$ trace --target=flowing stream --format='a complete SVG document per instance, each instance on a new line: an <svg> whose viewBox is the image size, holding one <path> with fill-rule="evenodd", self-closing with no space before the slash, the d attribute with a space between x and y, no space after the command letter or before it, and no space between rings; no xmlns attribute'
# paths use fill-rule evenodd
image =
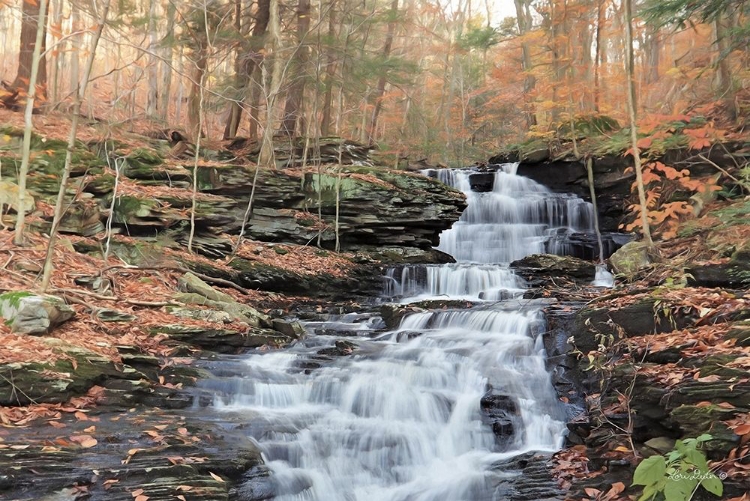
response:
<svg viewBox="0 0 750 501"><path fill-rule="evenodd" d="M213 406L243 422L249 436L258 442L271 473L275 501L476 501L508 499L501 487L508 474L498 464L525 451L553 451L561 447L564 437L564 417L546 369L542 336L546 326L538 303L521 299L525 283L508 269L508 262L536 252L569 253L567 238L572 233L591 230L592 206L577 197L552 194L541 185L514 174L515 165L507 165L497 174L492 192L474 193L469 188L467 171L454 170L439 171L441 180L467 192L469 205L460 221L442 235L439 249L453 255L459 263L447 265L406 266L388 271L384 299L403 303L428 299L459 299L479 302L471 309L436 308L406 315L396 330L385 331L382 319L372 314L352 314L306 324L310 336L286 350L251 354L241 359L242 374L224 379ZM320 357L321 353L334 349L344 356Z"/></svg>

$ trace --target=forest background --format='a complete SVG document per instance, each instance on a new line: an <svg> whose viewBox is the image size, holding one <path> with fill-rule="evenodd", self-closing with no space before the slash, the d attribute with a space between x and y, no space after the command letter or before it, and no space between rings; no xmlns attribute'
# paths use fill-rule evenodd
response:
<svg viewBox="0 0 750 501"><path fill-rule="evenodd" d="M550 138L573 119L599 114L627 123L626 32L628 2L617 0L517 0L513 2L414 0L338 0L314 2L307 0L116 1L8 0L0 1L0 78L5 79L0 98L21 108L28 88L40 9L47 12L35 105L41 110L69 111L100 24L104 22L81 112L111 125L143 130L143 120L162 122L165 127L178 125L194 141L201 129L206 140L245 137L253 141L284 136L319 138L334 135L376 145L387 154L455 166L486 158L488 153L525 138ZM736 0L670 0L634 4L632 15L635 80L639 116L662 121L694 111L719 112L732 121L748 108L748 3ZM110 13L101 16L106 3Z"/></svg>

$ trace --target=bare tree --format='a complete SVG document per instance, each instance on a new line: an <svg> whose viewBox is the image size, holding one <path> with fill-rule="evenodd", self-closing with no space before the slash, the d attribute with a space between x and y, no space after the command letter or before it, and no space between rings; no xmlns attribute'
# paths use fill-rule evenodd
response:
<svg viewBox="0 0 750 501"><path fill-rule="evenodd" d="M22 149L22 162L19 173L18 214L13 242L17 245L22 245L25 222L25 208L28 203L26 199L26 181L30 160L30 152L32 128L32 116L37 90L37 80L42 60L41 54L43 45L42 40L46 30L44 29L48 0L41 0L38 5L37 15L39 20L37 24L36 36L33 46L31 62L29 69L28 92L24 117L24 133ZM19 66L19 76L22 71Z"/></svg>
<svg viewBox="0 0 750 501"><path fill-rule="evenodd" d="M72 155L75 148L76 138L81 106L89 82L97 47L107 20L111 0L105 0L99 19L97 29L91 43L82 81L79 85L74 97L71 126L69 134L63 171L55 207L48 246L44 265L42 282L40 288L43 293L48 289L53 268L53 259L56 236L64 211L66 189L72 165Z"/></svg>
<svg viewBox="0 0 750 501"><path fill-rule="evenodd" d="M640 209L640 214L643 230L643 235L647 245L650 249L654 247L653 241L651 235L648 217L648 210L643 179L641 160L638 146L636 109L637 105L635 87L634 54L633 45L633 35L632 0L623 0L624 21L626 34L626 56L625 58L628 87L627 95L630 124L631 139Z"/></svg>
<svg viewBox="0 0 750 501"><path fill-rule="evenodd" d="M11 87L25 90L28 87L35 64L37 73L35 81L39 88L35 93L37 98L46 99L47 76L45 50L47 1L23 0L22 7L22 24L20 38L20 46L17 75ZM36 56L39 60L34 64L34 54L42 54Z"/></svg>

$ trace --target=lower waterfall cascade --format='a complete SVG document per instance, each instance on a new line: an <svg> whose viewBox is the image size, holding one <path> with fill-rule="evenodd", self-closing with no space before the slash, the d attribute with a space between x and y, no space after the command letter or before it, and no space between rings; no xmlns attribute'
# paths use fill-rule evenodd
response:
<svg viewBox="0 0 750 501"><path fill-rule="evenodd" d="M387 271L383 300L406 303L425 300L444 300L437 308L407 314L395 330L386 330L382 318L372 313L353 313L304 324L309 335L285 350L251 353L239 359L237 374L201 383L215 394L213 408L232 417L259 446L270 472L267 497L247 498L286 501L489 501L508 499L507 481L512 475L500 465L527 451L554 452L564 445L565 413L552 386L543 343L546 325L539 301L522 299L525 283L508 268L509 262L534 253L572 254L569 235L593 230L592 205L575 196L555 194L535 182L516 175L514 163L498 169L492 192L472 193L466 170L444 170L428 173L467 193L468 206L460 221L442 235L438 249L454 256L457 263L444 265L409 265ZM444 303L453 299L477 303L470 309L458 309ZM333 350L344 356L321 356Z"/></svg>

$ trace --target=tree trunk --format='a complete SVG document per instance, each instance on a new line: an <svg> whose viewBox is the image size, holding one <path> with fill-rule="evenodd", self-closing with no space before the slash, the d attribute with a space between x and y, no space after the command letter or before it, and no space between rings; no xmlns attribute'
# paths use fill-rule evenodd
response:
<svg viewBox="0 0 750 501"><path fill-rule="evenodd" d="M280 132L290 137L294 137L298 131L304 129L303 118L303 100L307 77L306 73L309 57L309 48L305 43L305 39L310 27L310 0L299 0L297 14L298 23L297 27L298 47L295 53L296 64L292 76L293 81L288 91L282 123Z"/></svg>
<svg viewBox="0 0 750 501"><path fill-rule="evenodd" d="M258 0L252 33L245 53L238 55L235 63L236 73L236 84L240 101L249 97L251 104L250 130L249 137L253 139L257 139L258 101L260 96L259 85L250 85L256 80L255 76L259 75L258 66L263 60L263 49L270 17L270 6L271 0ZM224 133L224 139L235 137L239 128L242 115L242 105L238 102L234 102L230 105L231 109Z"/></svg>
<svg viewBox="0 0 750 501"><path fill-rule="evenodd" d="M15 228L14 241L15 245L22 245L25 220L25 209L27 205L26 196L26 181L30 160L30 152L32 129L32 115L37 91L43 88L37 88L37 80L41 63L42 41L45 31L43 22L37 25L29 69L29 78L27 84L27 97L24 118L24 134L22 146L22 161L18 178L18 215ZM47 0L39 0L37 14L40 19L45 19L48 2Z"/></svg>
<svg viewBox="0 0 750 501"><path fill-rule="evenodd" d="M323 137L328 136L332 120L332 114L333 92L336 70L335 55L333 50L330 46L326 52L325 87L325 91L323 100L321 126L320 133ZM335 38L335 0L333 0L329 10L328 37L329 43Z"/></svg>
<svg viewBox="0 0 750 501"><path fill-rule="evenodd" d="M384 70L378 81L377 87L373 97L374 105L367 132L367 139L370 144L374 143L375 139L375 133L378 119L382 106L382 102L387 81L385 72ZM387 61L390 56L393 41L396 22L398 14L398 8L399 0L393 0L390 11L390 20L388 24L384 46L382 52L383 61Z"/></svg>
<svg viewBox="0 0 750 501"><path fill-rule="evenodd" d="M597 16L595 42L594 65L594 109L598 114L600 111L600 102L601 92L600 77L602 66L604 52L601 47L602 41L602 32L605 22L605 13L604 0L597 0Z"/></svg>
<svg viewBox="0 0 750 501"><path fill-rule="evenodd" d="M174 32L175 28L176 7L174 2L169 2L167 8L167 18L166 37L162 40L164 61L162 64L162 90L159 111L159 115L163 120L168 121L169 106L171 99L172 71L173 59Z"/></svg>
<svg viewBox="0 0 750 501"><path fill-rule="evenodd" d="M241 107L237 101L233 101L229 103L229 113L223 136L223 139L229 139L235 137L239 124L239 120L241 117ZM234 69L235 73L235 79L238 89L242 83L240 75L242 72L242 65L243 49L241 43L237 45L235 53ZM242 0L235 0L234 25L235 30L238 37L242 38L243 33L242 12ZM239 95L234 98L239 100Z"/></svg>
<svg viewBox="0 0 750 501"><path fill-rule="evenodd" d="M273 59L269 85L266 87L266 117L262 134L262 142L258 162L261 166L275 167L274 144L273 145L274 124L276 112L276 106L281 83L283 64L283 60L281 54L281 41L279 7L279 0L270 0L270 11L268 33L270 37L271 49L271 54ZM264 82L268 80L268 78L264 78Z"/></svg>
<svg viewBox="0 0 750 501"><path fill-rule="evenodd" d="M522 51L522 67L525 74L523 91L524 99L524 104L526 108L526 119L527 127L529 128L537 123L536 115L531 94L536 86L536 79L532 72L533 65L532 64L531 49L528 42L524 40L521 45ZM533 21L530 12L530 0L514 0L516 10L517 24L521 38L533 28Z"/></svg>
<svg viewBox="0 0 750 501"><path fill-rule="evenodd" d="M37 43L40 43L40 53L36 81L37 88L36 97L41 100L47 100L47 81L46 58L44 54L46 46L46 21L47 1L41 0L22 0L22 24L20 38L20 46L17 75L11 87L26 91L29 86L32 71L34 52ZM41 39L37 34L41 26Z"/></svg>
<svg viewBox="0 0 750 501"><path fill-rule="evenodd" d="M53 268L53 258L56 234L64 212L63 208L68 179L70 174L72 163L72 155L75 147L78 122L80 115L81 103L84 97L91 73L96 52L107 18L110 6L110 0L105 1L97 30L93 38L84 71L83 79L74 97L71 128L69 133L62 178L58 194L54 213L43 271L43 276L40 288L45 293L49 285Z"/></svg>
<svg viewBox="0 0 750 501"><path fill-rule="evenodd" d="M60 93L61 73L65 65L65 42L61 42L52 53L52 61L51 66L54 72L54 76L52 80L52 102L55 103L60 99ZM64 0L57 0L52 18L53 33L59 30L59 35L62 36L61 28L62 26L62 12Z"/></svg>
<svg viewBox="0 0 750 501"><path fill-rule="evenodd" d="M654 247L648 217L648 210L643 180L641 160L638 146L637 129L637 118L636 114L637 104L635 88L634 54L633 45L632 8L632 0L623 0L624 21L626 33L625 50L626 73L628 89L627 94L627 103L630 121L631 138L640 208L640 214L644 239L650 250Z"/></svg>
<svg viewBox="0 0 750 501"><path fill-rule="evenodd" d="M73 93L77 92L80 78L79 71L79 60L81 53L81 41L82 35L78 35L73 37L72 41L70 81L70 92ZM80 12L75 2L71 2L71 23L72 31L74 32L80 29Z"/></svg>
<svg viewBox="0 0 750 501"><path fill-rule="evenodd" d="M196 51L197 59L193 61L194 67L194 71L192 77L191 90L188 103L188 116L189 130L194 140L203 134L202 125L199 118L201 113L202 91L201 85L204 80L208 60L208 56L205 47L201 45Z"/></svg>
<svg viewBox="0 0 750 501"><path fill-rule="evenodd" d="M644 46L645 52L645 84L651 84L657 82L659 78L659 59L661 47L659 29L651 25L648 25L645 36L646 37Z"/></svg>
<svg viewBox="0 0 750 501"><path fill-rule="evenodd" d="M719 15L714 22L715 41L717 49L717 55L715 59L717 67L716 77L715 79L716 87L732 119L735 120L738 114L735 89L732 81L732 77L728 59L729 46L727 42L727 30L723 16Z"/></svg>
<svg viewBox="0 0 750 501"><path fill-rule="evenodd" d="M158 36L156 19L157 13L157 0L150 0L148 24L149 35L148 56L148 88L146 114L149 118L156 116L158 105L158 68L159 66L156 54L158 42Z"/></svg>

